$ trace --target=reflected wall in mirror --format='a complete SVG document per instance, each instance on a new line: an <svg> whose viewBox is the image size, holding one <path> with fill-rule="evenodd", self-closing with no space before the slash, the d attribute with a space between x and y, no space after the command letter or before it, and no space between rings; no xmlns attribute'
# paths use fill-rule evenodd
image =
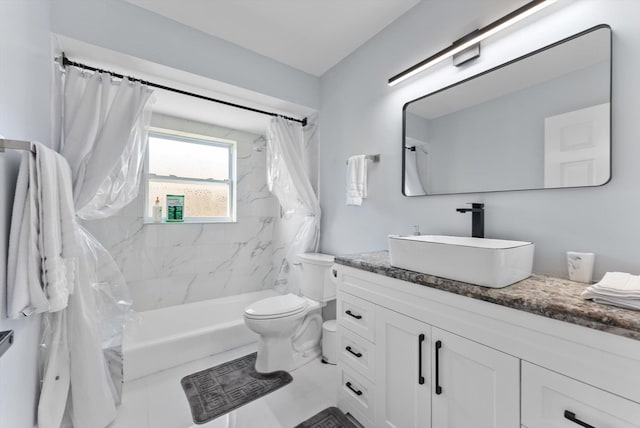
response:
<svg viewBox="0 0 640 428"><path fill-rule="evenodd" d="M470 78L405 104L403 112L403 195L412 196L551 188L597 186L605 184L611 177L610 146L611 52L611 28L606 25L600 25Z"/></svg>

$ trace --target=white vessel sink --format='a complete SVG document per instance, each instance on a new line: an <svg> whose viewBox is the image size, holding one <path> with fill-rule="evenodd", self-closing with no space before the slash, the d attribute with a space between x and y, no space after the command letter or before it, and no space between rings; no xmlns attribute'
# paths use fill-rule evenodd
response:
<svg viewBox="0 0 640 428"><path fill-rule="evenodd" d="M389 249L391 266L486 287L501 288L525 279L531 275L534 252L534 244L530 242L464 237L430 235L414 236L400 236L390 235L389 240Z"/></svg>

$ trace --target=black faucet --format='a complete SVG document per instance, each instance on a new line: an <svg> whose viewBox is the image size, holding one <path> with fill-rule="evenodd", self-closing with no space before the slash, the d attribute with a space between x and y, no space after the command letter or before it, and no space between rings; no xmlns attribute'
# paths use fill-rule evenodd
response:
<svg viewBox="0 0 640 428"><path fill-rule="evenodd" d="M484 204L480 203L472 203L472 208L457 208L456 211L460 213L472 212L472 237L484 238Z"/></svg>

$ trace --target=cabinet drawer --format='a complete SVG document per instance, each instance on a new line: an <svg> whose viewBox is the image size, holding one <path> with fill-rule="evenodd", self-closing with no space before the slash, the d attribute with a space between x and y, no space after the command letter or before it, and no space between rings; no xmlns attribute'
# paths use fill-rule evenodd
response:
<svg viewBox="0 0 640 428"><path fill-rule="evenodd" d="M375 325L374 319L375 307L373 303L367 301L346 293L338 293L337 312L337 319L338 323L347 328L371 342L375 343L374 327Z"/></svg>
<svg viewBox="0 0 640 428"><path fill-rule="evenodd" d="M606 428L640 428L640 404L636 403L522 360L522 424L530 428L579 428L583 427Z"/></svg>
<svg viewBox="0 0 640 428"><path fill-rule="evenodd" d="M359 415L364 416L365 420L374 420L375 392L374 385L368 380L353 370L344 366L340 366L340 386L338 396L339 407L349 409L353 411L354 415L358 420Z"/></svg>
<svg viewBox="0 0 640 428"><path fill-rule="evenodd" d="M342 362L348 365L366 377L368 380L373 381L375 374L375 356L374 345L360 336L345 328L339 328L339 357Z"/></svg>

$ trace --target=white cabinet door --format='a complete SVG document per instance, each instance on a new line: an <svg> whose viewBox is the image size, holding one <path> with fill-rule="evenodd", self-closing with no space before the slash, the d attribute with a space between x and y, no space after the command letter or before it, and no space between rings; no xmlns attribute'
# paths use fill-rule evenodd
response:
<svg viewBox="0 0 640 428"><path fill-rule="evenodd" d="M432 326L433 393L432 398L433 427L442 428L512 428L520 425L520 380L519 359Z"/></svg>
<svg viewBox="0 0 640 428"><path fill-rule="evenodd" d="M376 388L377 392L376 421L377 428L430 428L430 359L429 355L430 339L430 326L422 322L387 309L376 306Z"/></svg>

